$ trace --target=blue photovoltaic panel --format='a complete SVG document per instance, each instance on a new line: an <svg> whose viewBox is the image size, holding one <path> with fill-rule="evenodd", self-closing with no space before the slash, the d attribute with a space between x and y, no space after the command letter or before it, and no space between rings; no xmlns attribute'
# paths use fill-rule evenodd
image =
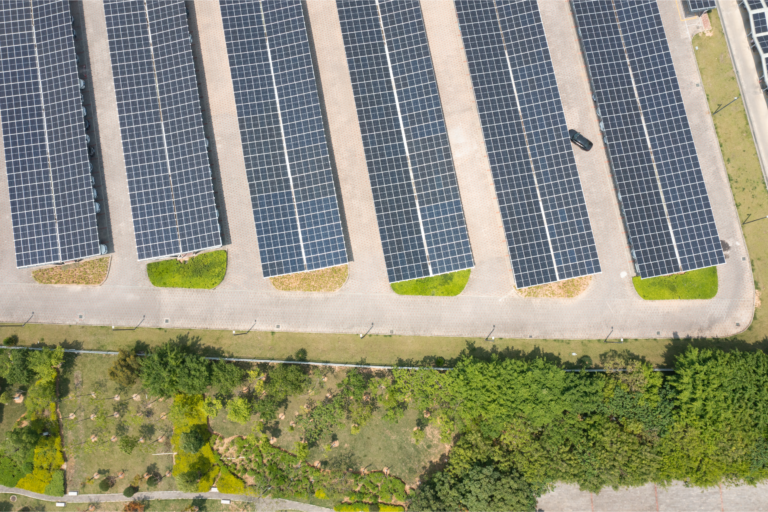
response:
<svg viewBox="0 0 768 512"><path fill-rule="evenodd" d="M755 10L764 8L765 6L762 1L763 0L744 0L745 5L751 10Z"/></svg>
<svg viewBox="0 0 768 512"><path fill-rule="evenodd" d="M756 34L768 32L768 23L766 17L766 12L759 12L754 14L753 13L754 27L754 33Z"/></svg>
<svg viewBox="0 0 768 512"><path fill-rule="evenodd" d="M761 51L765 54L768 54L768 35L764 35L756 38Z"/></svg>
<svg viewBox="0 0 768 512"><path fill-rule="evenodd" d="M302 7L299 1L283 2L248 0L220 0L245 160L259 244L263 275L268 277L329 267L347 263L346 250L310 49Z"/></svg>
<svg viewBox="0 0 768 512"><path fill-rule="evenodd" d="M92 192L71 22L68 2L59 0L6 1L0 10L0 59L2 66L0 77L0 105L10 199L14 241L18 267L69 261L99 254L98 230Z"/></svg>
<svg viewBox="0 0 768 512"><path fill-rule="evenodd" d="M390 283L471 268L474 264L436 82L419 3L408 0L381 1L371 0L350 1L338 0L337 4L374 198L374 202Z"/></svg>
<svg viewBox="0 0 768 512"><path fill-rule="evenodd" d="M715 0L688 0L690 10L693 12L698 12L711 10L716 8L716 4Z"/></svg>
<svg viewBox="0 0 768 512"><path fill-rule="evenodd" d="M456 6L492 172L499 202L517 287L521 288L601 272L596 250L547 44L536 1L456 0Z"/></svg>
<svg viewBox="0 0 768 512"><path fill-rule="evenodd" d="M654 0L624 1L600 1L572 0L596 98L605 129L606 140L639 274L646 278L725 263L699 163L657 6Z"/></svg>
<svg viewBox="0 0 768 512"><path fill-rule="evenodd" d="M208 159L185 7L182 1L106 0L105 7L109 43L136 241L139 260L164 257L221 246L221 239Z"/></svg>

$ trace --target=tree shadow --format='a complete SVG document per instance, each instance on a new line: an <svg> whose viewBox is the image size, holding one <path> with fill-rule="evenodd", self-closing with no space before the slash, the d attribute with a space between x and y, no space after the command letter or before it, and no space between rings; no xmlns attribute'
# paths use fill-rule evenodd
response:
<svg viewBox="0 0 768 512"><path fill-rule="evenodd" d="M735 337L729 338L714 338L692 337L688 336L684 338L674 338L668 341L665 347L665 351L663 355L663 366L666 368L674 368L676 360L683 353L690 348L720 350L724 352L728 352L736 350L747 352L764 351L768 350L768 337L764 337L761 341L751 343Z"/></svg>

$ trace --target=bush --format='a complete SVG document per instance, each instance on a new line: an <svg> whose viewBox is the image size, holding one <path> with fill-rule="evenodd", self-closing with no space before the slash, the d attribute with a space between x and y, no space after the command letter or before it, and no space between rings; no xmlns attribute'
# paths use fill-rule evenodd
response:
<svg viewBox="0 0 768 512"><path fill-rule="evenodd" d="M123 494L125 497L129 498L133 497L138 491L138 488L133 486L129 486L124 489Z"/></svg>
<svg viewBox="0 0 768 512"><path fill-rule="evenodd" d="M5 338L3 341L3 345L8 346L14 346L18 345L19 340L18 336L14 334Z"/></svg>
<svg viewBox="0 0 768 512"><path fill-rule="evenodd" d="M252 413L252 407L248 400L242 397L238 397L229 402L228 411L227 419L240 424L244 424L248 422Z"/></svg>
<svg viewBox="0 0 768 512"><path fill-rule="evenodd" d="M147 480L147 486L152 489L156 488L160 482L160 478L156 475L151 475Z"/></svg>
<svg viewBox="0 0 768 512"><path fill-rule="evenodd" d="M15 487L18 482L26 473L14 463L14 461L6 456L0 454L0 485L8 487Z"/></svg>
<svg viewBox="0 0 768 512"><path fill-rule="evenodd" d="M383 504L379 504L378 507L379 512L400 512L404 510L404 507L397 505Z"/></svg>
<svg viewBox="0 0 768 512"><path fill-rule="evenodd" d="M220 476L217 483L217 487L220 492L228 494L245 494L245 486L244 482L231 473L228 469L222 468Z"/></svg>
<svg viewBox="0 0 768 512"><path fill-rule="evenodd" d="M110 490L113 484L109 478L104 478L99 484L99 488L102 492L106 492Z"/></svg>
<svg viewBox="0 0 768 512"><path fill-rule="evenodd" d="M322 488L317 488L315 491L314 496L319 499L328 499L328 497L324 489Z"/></svg>
<svg viewBox="0 0 768 512"><path fill-rule="evenodd" d="M121 451L126 454L130 455L135 448L138 444L138 439L133 436L123 436L118 442L118 446Z"/></svg>
<svg viewBox="0 0 768 512"><path fill-rule="evenodd" d="M205 442L198 429L194 429L187 432L182 433L180 437L180 445L181 449L189 453L197 453L201 449Z"/></svg>
<svg viewBox="0 0 768 512"><path fill-rule="evenodd" d="M59 469L53 472L51 482L46 486L44 494L52 496L63 496L65 493L65 472Z"/></svg>
<svg viewBox="0 0 768 512"><path fill-rule="evenodd" d="M334 511L339 512L370 512L370 506L365 503L341 503L334 506Z"/></svg>
<svg viewBox="0 0 768 512"><path fill-rule="evenodd" d="M157 287L194 288L211 289L216 287L225 277L227 265L227 253L224 249L212 252L201 254L183 263L173 259L151 263L147 265L147 274L152 284Z"/></svg>

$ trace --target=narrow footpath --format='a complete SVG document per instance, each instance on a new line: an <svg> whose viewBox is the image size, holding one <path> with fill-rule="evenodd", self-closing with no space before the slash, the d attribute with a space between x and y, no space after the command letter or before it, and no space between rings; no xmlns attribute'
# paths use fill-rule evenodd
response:
<svg viewBox="0 0 768 512"><path fill-rule="evenodd" d="M64 495L60 497L50 496L16 488L0 486L0 493L22 495L34 499L51 502L78 503L99 503L128 502L138 500L186 500L199 499L220 500L227 499L233 501L255 503L257 511L273 512L291 510L306 512L326 512L330 509L299 502L280 499L262 498L213 492L201 493L188 493L177 491L137 492L133 497L128 498L121 494L82 494L75 496Z"/></svg>

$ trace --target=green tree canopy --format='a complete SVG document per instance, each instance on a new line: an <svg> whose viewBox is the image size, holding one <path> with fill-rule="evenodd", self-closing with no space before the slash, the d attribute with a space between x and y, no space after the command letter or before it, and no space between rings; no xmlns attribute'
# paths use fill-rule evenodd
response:
<svg viewBox="0 0 768 512"><path fill-rule="evenodd" d="M152 394L156 396L170 397L178 393L193 394L202 394L210 383L209 361L194 351L186 341L186 337L181 335L175 340L171 340L151 351L142 363L140 374L143 386Z"/></svg>
<svg viewBox="0 0 768 512"><path fill-rule="evenodd" d="M121 348L115 361L109 370L109 378L115 382L120 386L125 387L129 387L135 383L139 375L141 367L141 362L134 349L126 350Z"/></svg>

